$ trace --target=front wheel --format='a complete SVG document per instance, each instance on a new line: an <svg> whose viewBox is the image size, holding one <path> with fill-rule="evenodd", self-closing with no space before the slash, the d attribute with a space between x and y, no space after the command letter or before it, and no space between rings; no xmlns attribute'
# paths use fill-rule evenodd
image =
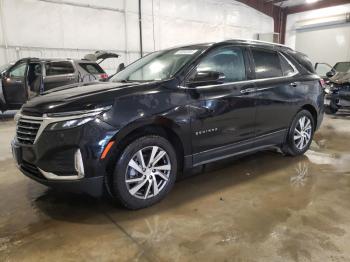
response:
<svg viewBox="0 0 350 262"><path fill-rule="evenodd" d="M314 135L315 125L313 117L309 111L305 110L300 110L295 117L291 125L287 136L286 141L281 150L287 155L295 156L304 154L309 148L311 144Z"/></svg>
<svg viewBox="0 0 350 262"><path fill-rule="evenodd" d="M138 209L147 207L156 203L163 199L172 188L176 179L177 167L177 159L175 150L168 140L159 136L152 135L139 138L128 145L122 153L116 165L113 177L113 190L115 195L124 206L130 209Z"/></svg>

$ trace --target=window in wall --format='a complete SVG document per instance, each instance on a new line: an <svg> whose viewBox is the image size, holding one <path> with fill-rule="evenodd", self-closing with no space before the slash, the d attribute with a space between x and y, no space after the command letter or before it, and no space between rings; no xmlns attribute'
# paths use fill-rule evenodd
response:
<svg viewBox="0 0 350 262"><path fill-rule="evenodd" d="M197 67L197 72L204 71L213 71L225 74L224 82L234 82L246 80L246 74L244 58L243 51L241 48L233 47L225 47L212 52L206 57L201 61Z"/></svg>
<svg viewBox="0 0 350 262"><path fill-rule="evenodd" d="M278 77L284 76L283 75L280 59L278 53L274 51L262 50L257 49L253 49L252 52L253 57L255 65L256 78L258 79L262 79Z"/></svg>
<svg viewBox="0 0 350 262"><path fill-rule="evenodd" d="M59 75L68 74L74 73L74 68L71 62L67 61L61 61L59 62L50 62L46 63L45 67L46 69L46 75L49 76Z"/></svg>

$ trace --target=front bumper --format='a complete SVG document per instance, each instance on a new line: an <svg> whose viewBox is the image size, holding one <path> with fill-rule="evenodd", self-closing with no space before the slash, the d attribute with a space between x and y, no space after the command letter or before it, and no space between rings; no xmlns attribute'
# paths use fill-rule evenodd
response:
<svg viewBox="0 0 350 262"><path fill-rule="evenodd" d="M104 191L104 176L85 177L74 179L69 178L65 179L55 179L48 177L35 165L28 162L23 159L23 149L14 139L11 144L12 149L13 157L16 162L17 166L22 173L28 177L44 185L60 190L77 193L86 193L92 196L96 196L97 197L102 195Z"/></svg>
<svg viewBox="0 0 350 262"><path fill-rule="evenodd" d="M50 187L73 192L84 193L94 196L101 196L104 190L104 180L106 176L106 162L100 159L101 153L105 146L116 132L114 128L102 121L96 120L79 127L58 131L48 131L44 130L38 138L33 144L25 144L16 138L11 143L13 155L18 167L23 174L32 179L40 183Z"/></svg>

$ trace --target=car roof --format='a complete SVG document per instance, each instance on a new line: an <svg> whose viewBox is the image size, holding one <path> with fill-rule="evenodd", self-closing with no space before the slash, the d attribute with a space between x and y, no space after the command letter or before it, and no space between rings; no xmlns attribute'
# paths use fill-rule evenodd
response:
<svg viewBox="0 0 350 262"><path fill-rule="evenodd" d="M62 58L39 58L30 57L26 58L23 58L15 62L17 63L21 61L36 62L54 62L67 61L71 61L81 63L97 63L94 61L92 61L84 59L80 59Z"/></svg>
<svg viewBox="0 0 350 262"><path fill-rule="evenodd" d="M293 49L285 45L257 40L239 39L230 39L218 42L205 43L201 43L188 45L178 46L174 46L170 48L164 49L167 50L179 48L189 48L194 49L198 48L205 49L209 48L213 46L219 46L227 44L237 44L248 45L265 48L274 49L283 49L287 50L294 51Z"/></svg>

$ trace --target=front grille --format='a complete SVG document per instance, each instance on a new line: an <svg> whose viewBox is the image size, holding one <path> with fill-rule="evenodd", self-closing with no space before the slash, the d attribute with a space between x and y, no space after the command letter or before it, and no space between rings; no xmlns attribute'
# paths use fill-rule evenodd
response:
<svg viewBox="0 0 350 262"><path fill-rule="evenodd" d="M22 143L23 144L33 144L37 135L39 129L42 122L42 119L38 118L33 118L27 117L22 115L18 120L17 125L16 134L18 142Z"/></svg>

